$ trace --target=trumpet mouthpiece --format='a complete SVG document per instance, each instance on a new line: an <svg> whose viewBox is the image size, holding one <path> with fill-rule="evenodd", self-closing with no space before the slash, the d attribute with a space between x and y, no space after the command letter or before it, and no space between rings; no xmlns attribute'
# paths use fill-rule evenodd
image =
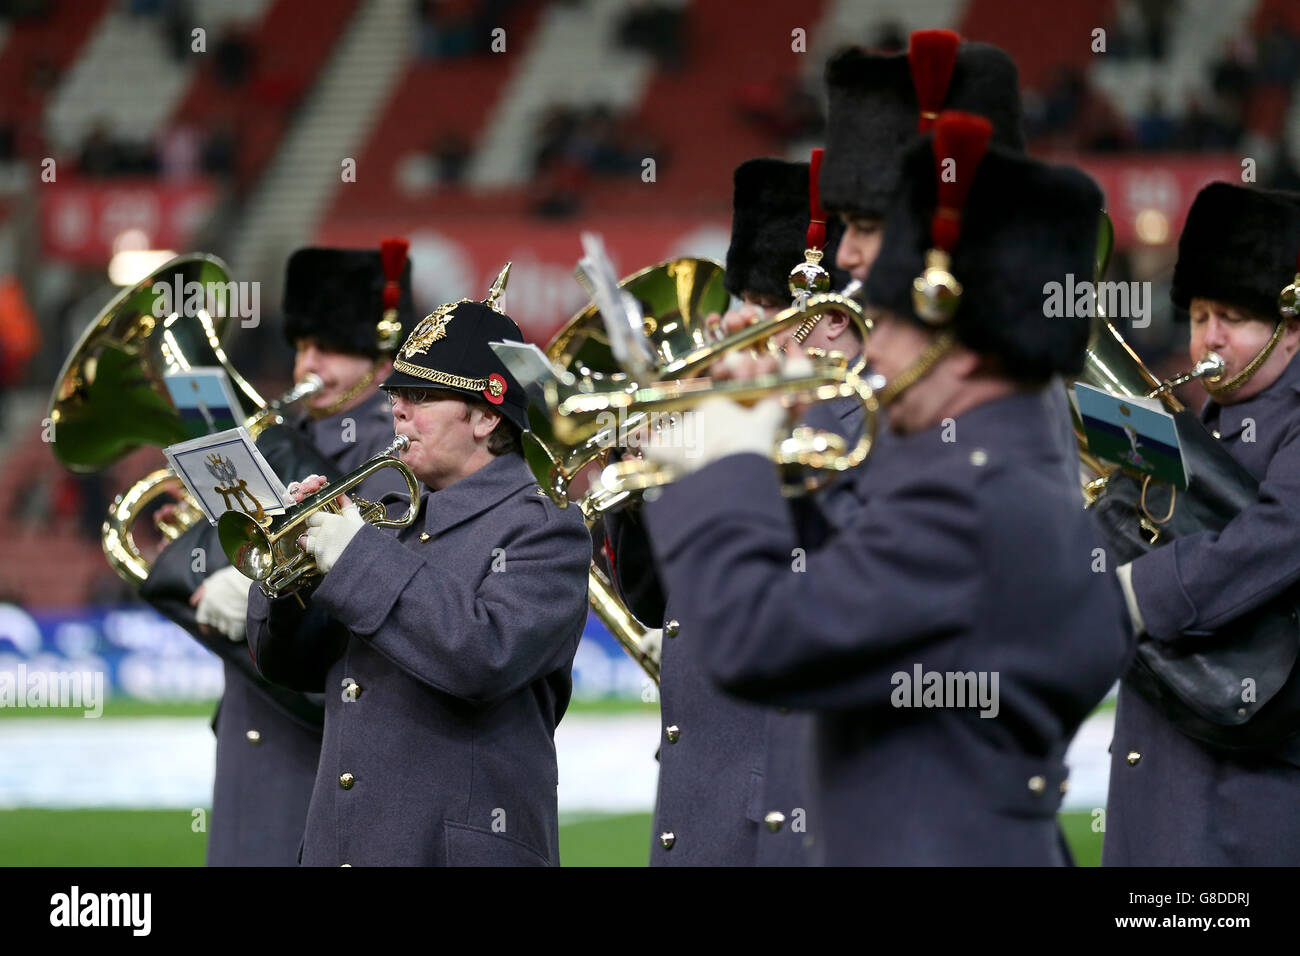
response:
<svg viewBox="0 0 1300 956"><path fill-rule="evenodd" d="M1218 353L1211 351L1197 363L1193 370L1193 374L1197 377L1207 377L1213 379L1222 375L1226 365L1225 361Z"/></svg>
<svg viewBox="0 0 1300 956"><path fill-rule="evenodd" d="M402 453L406 451L410 444L410 439L404 435L397 435L394 440L387 448L383 454L395 457L400 457Z"/></svg>

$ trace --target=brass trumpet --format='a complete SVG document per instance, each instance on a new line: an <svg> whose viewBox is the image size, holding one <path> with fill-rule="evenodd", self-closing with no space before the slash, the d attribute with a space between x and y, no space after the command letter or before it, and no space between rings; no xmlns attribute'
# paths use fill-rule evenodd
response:
<svg viewBox="0 0 1300 956"><path fill-rule="evenodd" d="M820 487L826 477L859 466L868 456L875 439L879 405L870 386L854 371L831 359L822 359L809 375L768 374L750 380L717 382L707 378L658 383L633 392L575 393L555 402L555 431L561 441L581 441L607 428L601 421L612 413L634 410L641 419L691 409L706 399L717 397L743 402L777 396L785 407L843 398L855 398L863 405L864 431L851 450L838 435L822 433L808 427L798 427L775 444L770 458L784 472L783 491L790 497ZM593 484L587 503L589 510L599 513L625 501L630 494L670 483L679 477L663 466L634 458L609 464Z"/></svg>
<svg viewBox="0 0 1300 956"><path fill-rule="evenodd" d="M352 499L364 521L378 528L405 528L416 520L420 504L420 490L414 474L397 456L409 446L410 440L400 434L385 450L355 470L289 510L272 529L265 528L249 515L239 511L226 511L218 521L218 535L222 548L231 564L247 577L260 583L262 591L271 599L293 593L320 574L313 557L298 545L298 539L306 530L307 518L318 512L340 513L334 499L359 485L369 477L384 468L395 468L406 482L411 500L407 512L401 519L388 519L383 504L359 498Z"/></svg>
<svg viewBox="0 0 1300 956"><path fill-rule="evenodd" d="M627 435L649 424L649 415L626 397L646 388L661 388L668 382L699 376L711 365L733 351L769 347L775 336L792 329L797 343L825 313L846 312L865 343L872 321L856 298L860 283L853 283L842 292L813 295L802 307L795 306L715 341L707 333L703 320L708 313L724 311L730 296L722 286L722 265L705 259L678 259L652 266L622 280L619 288L635 296L644 315L644 330L660 361L648 381L638 382L614 360L599 313L592 305L575 315L547 348L547 355L563 372L560 385L546 400L548 415L531 414L532 430L547 450L545 460L532 461L539 480L558 501L581 471L605 456L610 448L622 445ZM844 449L838 435L804 430L788 437L784 447L805 447L810 460L822 460L787 488L794 494L815 490L846 466L842 454L815 455L815 447ZM620 409L615 425L602 418L603 427L572 427L561 422L557 407L561 401L575 395L589 396L594 404L605 398L609 409ZM582 498L583 511L601 511L615 503L605 494L596 499ZM866 365L861 355L846 371L859 376ZM653 397L669 397L671 390L653 393Z"/></svg>

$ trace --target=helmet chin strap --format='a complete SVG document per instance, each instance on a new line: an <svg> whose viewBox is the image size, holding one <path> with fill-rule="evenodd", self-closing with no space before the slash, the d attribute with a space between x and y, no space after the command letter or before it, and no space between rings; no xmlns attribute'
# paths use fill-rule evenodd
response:
<svg viewBox="0 0 1300 956"><path fill-rule="evenodd" d="M374 380L383 359L378 358L361 378L334 401L322 408L310 408L309 412L312 418L317 419L325 418L335 414L365 390Z"/></svg>
<svg viewBox="0 0 1300 956"><path fill-rule="evenodd" d="M1229 394L1244 385L1259 369L1265 363L1280 341L1285 330L1287 320L1279 319L1269 340L1256 356L1238 373L1226 381L1205 380L1204 384L1210 395L1215 397Z"/></svg>
<svg viewBox="0 0 1300 956"><path fill-rule="evenodd" d="M910 366L886 384L875 396L882 406L889 406L905 391L930 372L940 359L950 351L956 342L953 336L950 332L943 332L932 342Z"/></svg>

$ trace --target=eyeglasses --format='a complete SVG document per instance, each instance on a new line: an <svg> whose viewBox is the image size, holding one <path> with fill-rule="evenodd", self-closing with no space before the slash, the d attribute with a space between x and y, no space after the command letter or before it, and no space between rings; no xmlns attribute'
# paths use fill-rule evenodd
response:
<svg viewBox="0 0 1300 956"><path fill-rule="evenodd" d="M404 388L389 390L388 395L390 407L395 405L399 399L409 404L423 404L448 397L446 393L436 389Z"/></svg>

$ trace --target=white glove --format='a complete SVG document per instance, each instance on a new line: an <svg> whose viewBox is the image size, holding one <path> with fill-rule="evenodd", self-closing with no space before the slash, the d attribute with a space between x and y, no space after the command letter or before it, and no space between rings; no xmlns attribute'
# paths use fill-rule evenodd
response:
<svg viewBox="0 0 1300 956"><path fill-rule="evenodd" d="M691 473L723 457L751 452L767 457L772 451L778 430L787 415L778 398L763 399L751 408L746 408L729 399L711 398L702 403L692 412L685 412L681 419L652 437L644 446L645 458L666 466L679 476Z"/></svg>
<svg viewBox="0 0 1300 956"><path fill-rule="evenodd" d="M1132 583L1131 572L1131 563L1120 564L1116 569L1117 576L1121 585L1127 607L1134 629L1135 634L1141 634L1145 632L1145 627Z"/></svg>
<svg viewBox="0 0 1300 956"><path fill-rule="evenodd" d="M235 642L245 640L247 609L249 590L253 582L234 567L225 567L211 574L204 582L203 594L197 606L196 616L198 623L212 627Z"/></svg>
<svg viewBox="0 0 1300 956"><path fill-rule="evenodd" d="M350 504L337 514L318 511L308 517L306 522L309 529L305 536L304 548L315 558L317 568L323 573L329 573L364 522L355 504Z"/></svg>

